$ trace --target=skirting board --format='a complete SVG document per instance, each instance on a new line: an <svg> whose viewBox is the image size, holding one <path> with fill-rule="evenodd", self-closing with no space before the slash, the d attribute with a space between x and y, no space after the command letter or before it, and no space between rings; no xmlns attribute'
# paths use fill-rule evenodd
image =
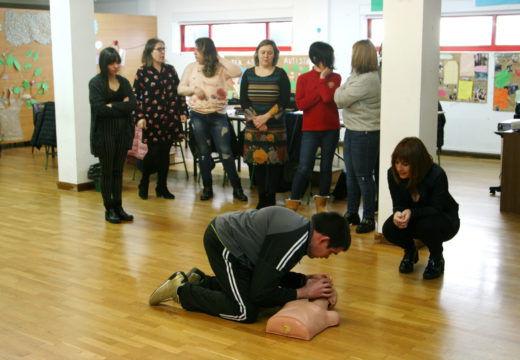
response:
<svg viewBox="0 0 520 360"><path fill-rule="evenodd" d="M75 191L79 191L78 192L92 189L96 188L94 182L90 182L79 184L74 184L63 182L57 182L57 185L58 189Z"/></svg>

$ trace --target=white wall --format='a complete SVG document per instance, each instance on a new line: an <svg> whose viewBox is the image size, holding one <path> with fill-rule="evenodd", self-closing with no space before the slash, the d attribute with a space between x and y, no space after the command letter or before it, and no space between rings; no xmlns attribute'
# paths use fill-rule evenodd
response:
<svg viewBox="0 0 520 360"><path fill-rule="evenodd" d="M103 9L103 12L138 13L145 15L156 15L158 19L158 36L166 41L168 49L167 58L181 74L187 64L193 61L193 53L180 53L180 39L179 24L185 23L279 19L292 19L294 28L293 35L294 44L293 54L306 54L309 46L313 41L320 40L328 42L335 48L337 70L345 81L350 72L351 47L358 40L366 37L366 21L368 16L381 14L370 12L370 0L264 0L260 2L251 2L239 0L228 0L217 2L213 0L200 0L191 2L183 0L128 0L125 5L96 4L96 11ZM513 117L513 113L495 112L492 108L494 53L490 53L488 99L488 104L479 104L443 102L442 106L446 112L447 123L445 129L445 150L494 154L501 154L501 139L493 133L498 122ZM520 5L509 5L476 7L474 0L442 0L442 15L506 13L513 12L520 13Z"/></svg>

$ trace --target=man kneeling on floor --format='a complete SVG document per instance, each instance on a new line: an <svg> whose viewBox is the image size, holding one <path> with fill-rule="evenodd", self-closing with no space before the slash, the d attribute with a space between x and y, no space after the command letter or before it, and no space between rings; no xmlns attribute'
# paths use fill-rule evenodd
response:
<svg viewBox="0 0 520 360"><path fill-rule="evenodd" d="M215 276L208 276L195 267L186 274L180 271L176 272L150 296L150 305L157 305L166 300L178 301L185 310L202 312L225 319L248 323L256 322L259 307L268 307L279 306L296 299L305 299L328 298L331 306L335 306L336 294L331 277L326 274L306 275L289 271L306 255L312 258L327 258L332 254L337 254L348 249L351 242L349 228L343 216L333 212L316 213L310 220L286 208L274 206L258 210L252 209L218 215L207 227L204 237L204 244L208 259Z"/></svg>

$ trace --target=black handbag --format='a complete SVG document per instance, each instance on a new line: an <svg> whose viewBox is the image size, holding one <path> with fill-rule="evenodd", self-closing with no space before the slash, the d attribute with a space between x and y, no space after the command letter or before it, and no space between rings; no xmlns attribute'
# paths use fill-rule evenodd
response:
<svg viewBox="0 0 520 360"><path fill-rule="evenodd" d="M101 167L100 163L95 163L97 164L90 165L87 175L87 178L94 181L97 180L99 180L101 176Z"/></svg>

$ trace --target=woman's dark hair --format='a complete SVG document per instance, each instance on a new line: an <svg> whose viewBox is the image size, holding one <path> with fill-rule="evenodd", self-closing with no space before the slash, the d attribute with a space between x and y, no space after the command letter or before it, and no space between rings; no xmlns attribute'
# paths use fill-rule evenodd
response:
<svg viewBox="0 0 520 360"><path fill-rule="evenodd" d="M318 65L321 63L325 66L331 69L334 69L334 61L335 63L334 54L334 50L332 46L324 42L317 41L311 44L309 51L309 57L313 64Z"/></svg>
<svg viewBox="0 0 520 360"><path fill-rule="evenodd" d="M397 160L408 163L410 167L410 174L407 186L410 190L412 192L416 190L416 186L422 181L430 169L433 163L432 157L431 157L422 141L416 137L406 137L400 141L394 150L391 157L392 165L391 167L394 179L398 184L401 180L395 166Z"/></svg>
<svg viewBox="0 0 520 360"><path fill-rule="evenodd" d="M321 212L313 215L311 219L314 230L330 238L328 248L337 248L342 247L344 252L349 249L351 242L350 230L345 218L341 215L335 212Z"/></svg>
<svg viewBox="0 0 520 360"><path fill-rule="evenodd" d="M274 53L272 64L274 66L277 64L280 52L276 44L273 40L268 39L264 39L266 40L261 41L257 47L254 56L254 61L256 66L260 65L259 64L259 57L258 53L260 48L264 46L268 46L268 45L272 46Z"/></svg>
<svg viewBox="0 0 520 360"><path fill-rule="evenodd" d="M115 49L111 47L107 47L100 52L99 59L99 66L101 75L106 83L108 84L108 65L112 64L116 62L119 64L121 63L121 59L119 53Z"/></svg>
<svg viewBox="0 0 520 360"><path fill-rule="evenodd" d="M218 63L217 52L216 48L212 39L205 37L196 39L195 43L197 51L202 54L204 63L202 71L205 77L212 77L215 73L217 69Z"/></svg>
<svg viewBox="0 0 520 360"><path fill-rule="evenodd" d="M377 57L377 51L375 47L370 40L360 40L353 45L353 50L351 62L352 71L354 71L359 74L375 71L379 69Z"/></svg>
<svg viewBox="0 0 520 360"><path fill-rule="evenodd" d="M157 38L152 38L147 41L147 42L143 51L141 60L143 65L147 66L149 67L153 65L153 59L152 55L151 55L154 50L157 43L161 43L164 44L164 41L161 40Z"/></svg>

